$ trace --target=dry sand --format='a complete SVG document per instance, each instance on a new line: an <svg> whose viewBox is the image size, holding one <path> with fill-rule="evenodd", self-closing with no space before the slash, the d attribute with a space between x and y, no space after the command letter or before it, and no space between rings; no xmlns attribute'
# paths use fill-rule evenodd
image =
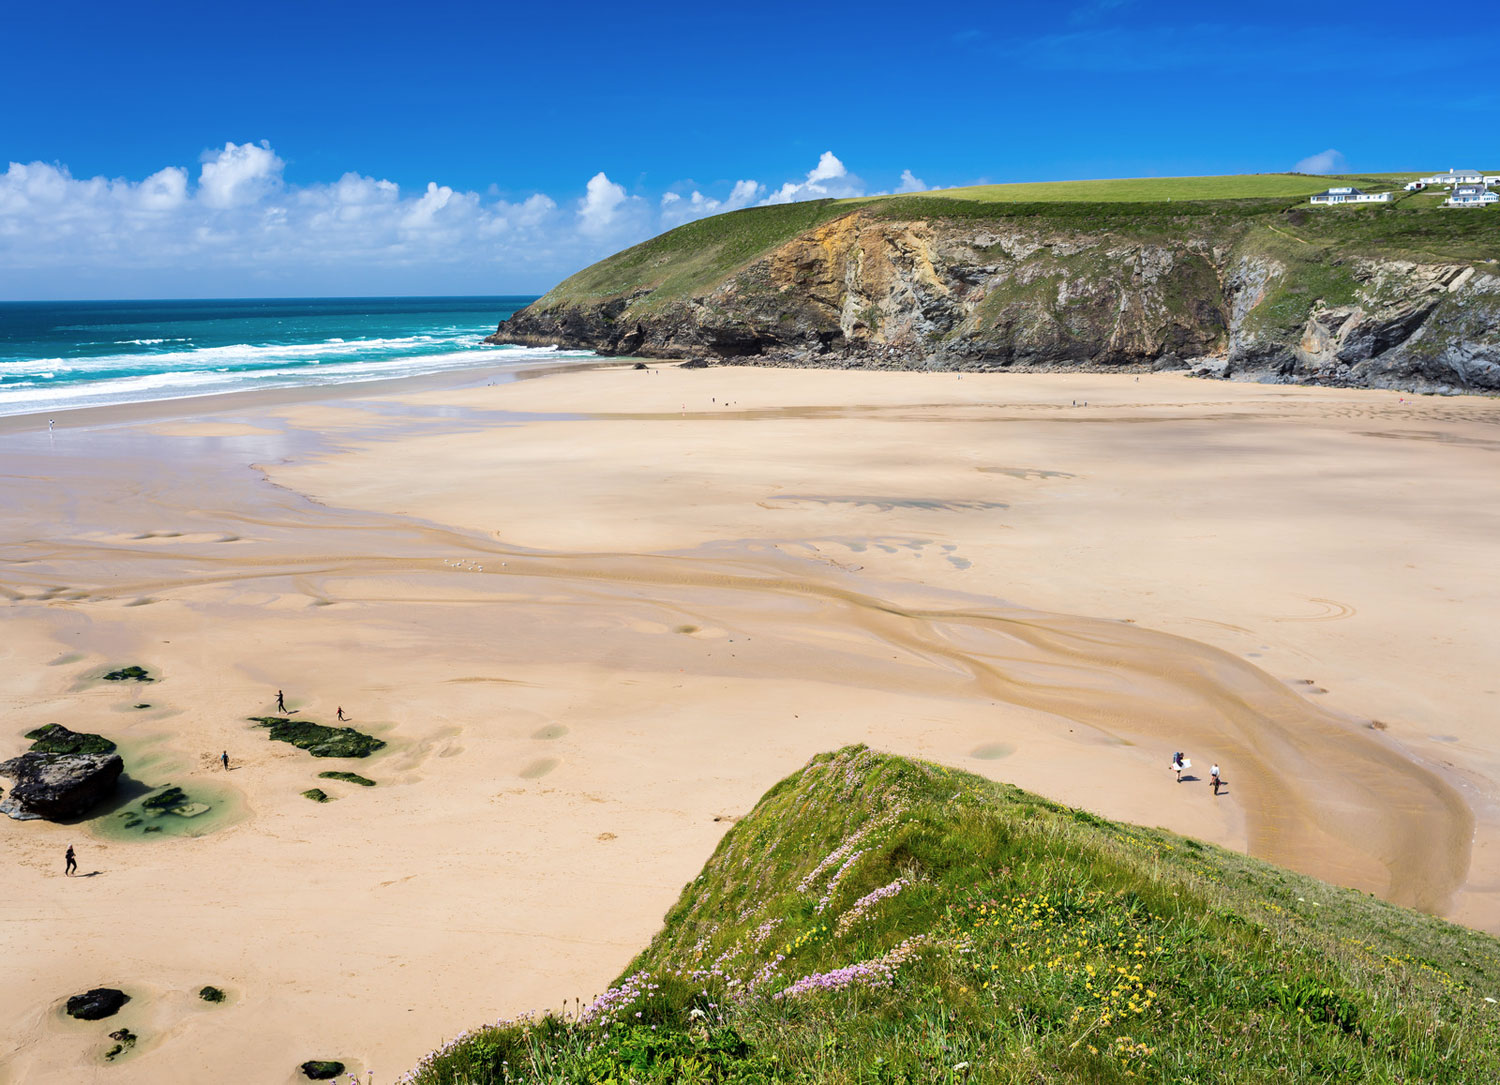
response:
<svg viewBox="0 0 1500 1085"><path fill-rule="evenodd" d="M197 838L108 840L88 825L0 822L13 874L0 882L0 1036L0 1081L291 1081L301 1060L336 1057L387 1082L459 1028L598 991L644 943L735 816L814 752L857 741L957 764L1099 812L1215 840L1491 930L1500 930L1496 708L1500 401L1206 383L1177 376L937 375L664 367L593 370L489 387L413 384L313 395L77 413L48 434L44 420L10 420L0 431L0 597L7 636L0 641L0 758L21 750L21 732L51 720L117 738L136 778L224 795L219 827ZM278 687L301 715L330 723L338 706L390 748L359 763L316 761L245 722L272 709ZM134 996L116 1020L85 1026L59 1016L65 996L104 983ZM1216 802L1202 781L1174 785L1165 761L1182 747L1200 778L1217 759L1231 786ZM105 1033L124 1024L143 1036L137 1052L105 1068ZM161 681L123 689L98 676L128 662L146 665ZM315 778L325 768L354 769L380 782L373 790ZM194 992L210 982L231 992L227 1005L201 1004ZM60 874L67 843L77 846L85 879ZM300 796L313 785L335 796L322 806Z"/></svg>

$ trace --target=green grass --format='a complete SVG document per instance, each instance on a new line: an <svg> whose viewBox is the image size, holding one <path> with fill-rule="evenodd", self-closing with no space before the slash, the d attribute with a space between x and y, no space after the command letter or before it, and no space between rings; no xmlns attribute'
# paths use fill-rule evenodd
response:
<svg viewBox="0 0 1500 1085"><path fill-rule="evenodd" d="M852 210L828 199L737 211L691 222L592 265L557 286L534 305L543 311L556 303L606 299L652 290L665 297L685 296L702 284L713 284L764 253L821 224Z"/></svg>
<svg viewBox="0 0 1500 1085"><path fill-rule="evenodd" d="M1238 200L1308 196L1323 191L1332 184L1349 183L1366 188L1358 182L1364 180L1372 187L1386 187L1382 179L1366 178L1350 179L1294 174L1258 174L1199 177L1108 179L987 185L938 190L918 195L928 198L942 198L984 203L1118 202L1143 203L1172 200ZM899 203L911 197L897 196L892 202Z"/></svg>
<svg viewBox="0 0 1500 1085"><path fill-rule="evenodd" d="M487 1085L500 1082L823 1082L847 1085L906 1082L1024 1083L1225 1082L1480 1082L1500 1070L1500 944L1496 939L1170 833L1114 823L966 773L852 747L820 758L773 788L729 834L610 993L580 1012L526 1018L471 1030L423 1061L405 1080L415 1085Z"/></svg>

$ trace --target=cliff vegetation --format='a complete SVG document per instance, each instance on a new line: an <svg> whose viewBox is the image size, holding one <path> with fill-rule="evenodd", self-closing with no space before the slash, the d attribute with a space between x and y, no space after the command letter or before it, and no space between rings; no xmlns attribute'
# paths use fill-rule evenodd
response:
<svg viewBox="0 0 1500 1085"><path fill-rule="evenodd" d="M728 835L667 916L663 928L608 992L569 1011L475 1027L429 1056L404 1079L410 1085L570 1082L1082 1083L1167 1082L1469 1082L1493 1080L1500 1066L1500 945L1494 938L1172 834L1108 821L966 773L852 747L819 757L774 787Z"/></svg>

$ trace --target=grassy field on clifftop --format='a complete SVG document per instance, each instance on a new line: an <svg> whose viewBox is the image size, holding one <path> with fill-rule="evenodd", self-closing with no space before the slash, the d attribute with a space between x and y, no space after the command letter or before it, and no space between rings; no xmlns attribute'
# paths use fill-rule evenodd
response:
<svg viewBox="0 0 1500 1085"><path fill-rule="evenodd" d="M405 1080L416 1085L487 1085L500 1082L1122 1083L1127 1082L1485 1082L1500 1071L1500 941L1169 833L1113 823L966 773L852 747L819 757L772 789L730 833L666 918L663 929L609 992L574 1014L526 1018L471 1030L425 1060Z"/></svg>

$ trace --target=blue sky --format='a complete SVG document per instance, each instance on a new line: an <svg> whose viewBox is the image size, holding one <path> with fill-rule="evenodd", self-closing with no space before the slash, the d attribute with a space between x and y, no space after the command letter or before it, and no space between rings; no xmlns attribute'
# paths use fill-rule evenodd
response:
<svg viewBox="0 0 1500 1085"><path fill-rule="evenodd" d="M1446 20L1437 8L1266 3L1242 6L1092 0L1052 5L782 4L652 7L646 5L389 3L13 5L0 44L7 105L0 118L0 206L0 298L539 291L589 261L694 215L762 201L996 181L1280 171L1310 160L1368 171L1500 164L1500 90L1491 89L1500 40L1485 21Z"/></svg>

